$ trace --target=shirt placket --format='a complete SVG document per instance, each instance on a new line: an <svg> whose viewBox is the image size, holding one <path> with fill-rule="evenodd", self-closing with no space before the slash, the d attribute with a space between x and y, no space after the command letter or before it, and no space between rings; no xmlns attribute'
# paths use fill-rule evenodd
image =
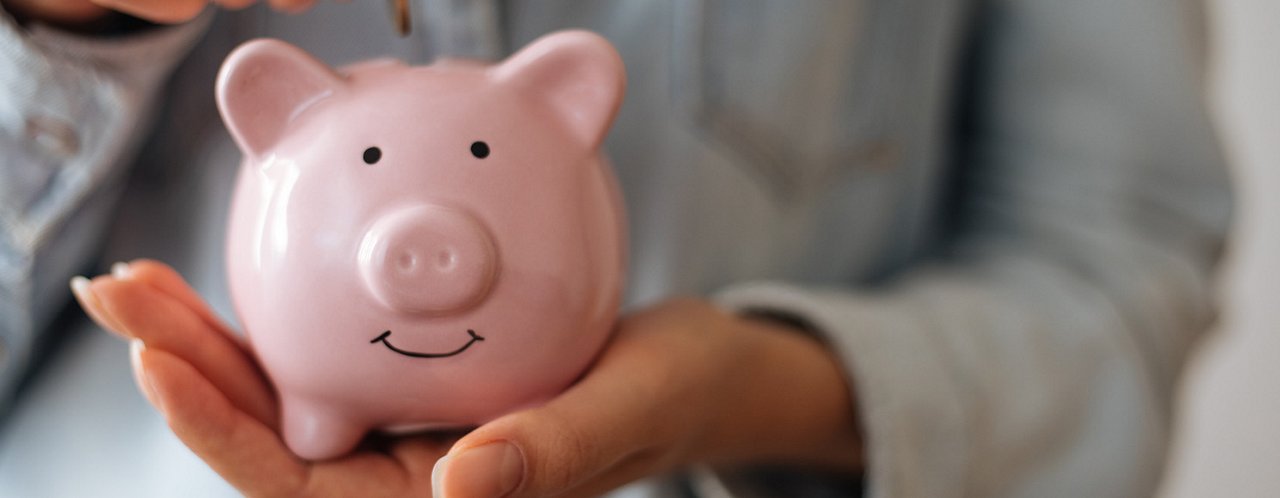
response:
<svg viewBox="0 0 1280 498"><path fill-rule="evenodd" d="M487 60L496 60L503 56L505 43L503 38L501 5L499 0L422 0L413 14L415 23L425 27L425 34L433 52L439 57L468 58Z"/></svg>

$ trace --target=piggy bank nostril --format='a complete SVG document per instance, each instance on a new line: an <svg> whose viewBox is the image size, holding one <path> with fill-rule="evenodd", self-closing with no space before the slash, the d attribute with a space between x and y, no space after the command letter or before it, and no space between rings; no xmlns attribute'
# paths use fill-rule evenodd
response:
<svg viewBox="0 0 1280 498"><path fill-rule="evenodd" d="M451 251L443 250L438 253L436 262L438 271L449 271L455 269L458 257Z"/></svg>
<svg viewBox="0 0 1280 498"><path fill-rule="evenodd" d="M415 269L417 257L413 254L408 252L402 252L396 259L397 266L400 271L406 273L410 273Z"/></svg>
<svg viewBox="0 0 1280 498"><path fill-rule="evenodd" d="M477 219L463 212L437 206L419 206L391 213L378 219L365 235L358 252L358 265L367 288L378 301L395 310L411 313L442 313L459 311L476 304L486 295L496 275L497 266L495 250L489 233Z"/></svg>

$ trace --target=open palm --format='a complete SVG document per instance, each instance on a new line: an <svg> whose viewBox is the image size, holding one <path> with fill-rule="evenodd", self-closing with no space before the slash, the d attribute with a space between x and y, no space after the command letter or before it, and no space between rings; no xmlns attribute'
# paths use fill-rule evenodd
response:
<svg viewBox="0 0 1280 498"><path fill-rule="evenodd" d="M151 260L113 267L112 275L72 281L73 290L87 312L104 327L134 342L133 366L139 385L182 441L239 490L250 496L445 496L452 498L593 497L634 480L694 464L725 466L766 461L857 471L862 451L849 392L834 358L819 343L776 324L739 318L699 299L675 299L622 317L601 356L581 380L547 404L505 415L464 434L432 434L394 438L371 437L353 453L338 459L310 463L291 454L279 434L279 406L269 382L240 338L221 322L171 268Z"/></svg>
<svg viewBox="0 0 1280 498"><path fill-rule="evenodd" d="M403 438L371 438L358 451L342 458L312 463L293 456L279 435L278 404L271 386L237 335L221 322L172 269L157 262L141 261L116 267L114 274L75 284L76 293L84 308L103 326L133 342L133 362L138 383L145 395L163 414L177 436L227 480L243 492L255 496L430 496L432 467L449 449L458 436L431 435Z"/></svg>

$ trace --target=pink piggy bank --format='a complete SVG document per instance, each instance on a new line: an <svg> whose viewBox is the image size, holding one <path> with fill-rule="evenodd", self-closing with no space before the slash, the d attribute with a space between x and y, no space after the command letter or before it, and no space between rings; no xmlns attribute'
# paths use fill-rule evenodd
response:
<svg viewBox="0 0 1280 498"><path fill-rule="evenodd" d="M618 309L624 266L624 218L615 178L599 149L621 102L625 78L620 57L604 38L585 32L563 32L545 36L496 66L455 60L417 68L386 60L370 61L337 72L295 47L276 40L250 41L230 55L220 73L216 94L223 119L245 156L235 190L229 228L228 261L231 293L250 345L276 388L282 407L282 432L287 445L302 458L323 459L348 453L369 430L398 431L472 426L552 398L580 377L607 340Z"/></svg>

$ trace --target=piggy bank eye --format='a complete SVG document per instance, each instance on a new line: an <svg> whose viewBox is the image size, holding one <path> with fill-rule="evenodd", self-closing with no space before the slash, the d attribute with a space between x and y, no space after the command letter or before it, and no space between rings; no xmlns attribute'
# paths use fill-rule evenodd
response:
<svg viewBox="0 0 1280 498"><path fill-rule="evenodd" d="M363 155L363 159L365 163L371 165L375 164L380 161L382 155L382 151L377 147L370 147L364 151Z"/></svg>
<svg viewBox="0 0 1280 498"><path fill-rule="evenodd" d="M476 141L471 144L470 149L473 156L479 159L487 158L490 154L490 149L487 143L483 141Z"/></svg>

